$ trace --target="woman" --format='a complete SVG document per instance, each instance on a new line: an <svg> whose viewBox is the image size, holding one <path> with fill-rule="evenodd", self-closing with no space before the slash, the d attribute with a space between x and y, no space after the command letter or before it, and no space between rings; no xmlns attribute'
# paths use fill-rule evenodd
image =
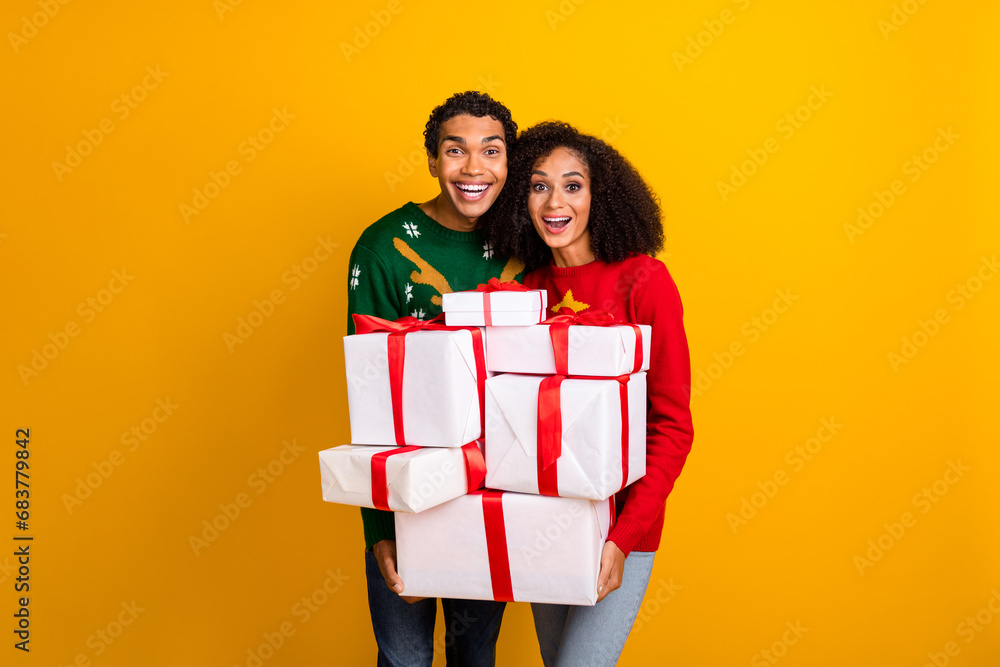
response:
<svg viewBox="0 0 1000 667"><path fill-rule="evenodd" d="M566 123L544 122L523 132L509 161L507 186L484 220L485 233L495 253L517 257L526 264L525 286L547 290L551 314L570 308L574 311L608 311L625 322L652 325L650 367L647 376L647 475L615 496L618 516L602 552L597 604L593 607L533 604L532 608L543 661L546 666L615 665L636 616L651 574L654 553L660 544L666 500L690 450L693 433L689 408L690 366L679 295L667 268L653 256L664 245L660 209L655 196L632 165L617 151L596 137L585 135Z"/></svg>

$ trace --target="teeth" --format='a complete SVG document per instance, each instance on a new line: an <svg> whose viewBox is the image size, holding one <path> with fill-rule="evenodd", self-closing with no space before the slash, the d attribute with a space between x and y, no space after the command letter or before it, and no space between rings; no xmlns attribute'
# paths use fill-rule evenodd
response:
<svg viewBox="0 0 1000 667"><path fill-rule="evenodd" d="M486 185L476 185L456 184L457 187L464 192L471 193L479 193L484 191L490 186Z"/></svg>
<svg viewBox="0 0 1000 667"><path fill-rule="evenodd" d="M568 217L549 217L543 218L548 222L568 222L571 218L567 216Z"/></svg>

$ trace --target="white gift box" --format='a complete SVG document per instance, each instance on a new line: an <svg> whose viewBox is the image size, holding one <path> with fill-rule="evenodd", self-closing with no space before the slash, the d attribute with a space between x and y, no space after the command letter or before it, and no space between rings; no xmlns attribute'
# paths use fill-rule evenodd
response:
<svg viewBox="0 0 1000 667"><path fill-rule="evenodd" d="M510 599L516 601L588 605L595 605L601 553L610 527L610 502L537 496L494 491L465 495L421 513L395 515L398 572L404 583L404 594L410 596L489 600ZM497 519L496 504L489 523L484 505L491 497L502 505L502 520Z"/></svg>
<svg viewBox="0 0 1000 667"><path fill-rule="evenodd" d="M406 334L402 386L402 419L406 444L430 447L459 447L481 437L481 417L473 336L470 330L446 331L422 330ZM396 445L392 402L387 344L388 333L378 332L344 337L345 357L352 444L375 445Z"/></svg>
<svg viewBox="0 0 1000 667"><path fill-rule="evenodd" d="M319 452L323 500L331 502L373 508L377 507L373 493L373 487L377 480L372 461L379 455L390 454L383 457L384 482L383 491L388 509L399 512L420 512L467 493L469 489L464 450L451 448L409 448L351 445L343 445ZM482 486L482 477L474 474L472 491ZM469 456L478 457L478 464L482 465L481 448ZM479 447L474 443L469 447Z"/></svg>
<svg viewBox="0 0 1000 667"><path fill-rule="evenodd" d="M568 329L568 375L574 375L611 377L634 372L636 340L635 330L629 325L601 327L595 326L571 325ZM519 373L552 374L557 373L554 353L548 324L526 327L497 327L487 329L487 367L490 371ZM639 370L648 370L649 364L651 326L639 325L642 342L642 362Z"/></svg>
<svg viewBox="0 0 1000 667"><path fill-rule="evenodd" d="M442 294L443 307L446 323L450 326L521 326L541 323L546 318L547 294L544 290L517 291L505 290L482 292L471 290Z"/></svg>
<svg viewBox="0 0 1000 667"><path fill-rule="evenodd" d="M615 379L583 379L565 378L560 385L560 399L562 430L561 454L555 464L558 496L604 500L623 487L622 410L619 381ZM538 454L538 394L544 377L532 375L500 374L486 381L486 487L535 494L540 493ZM626 486L645 475L646 399L645 372L628 375L627 391L628 443Z"/></svg>

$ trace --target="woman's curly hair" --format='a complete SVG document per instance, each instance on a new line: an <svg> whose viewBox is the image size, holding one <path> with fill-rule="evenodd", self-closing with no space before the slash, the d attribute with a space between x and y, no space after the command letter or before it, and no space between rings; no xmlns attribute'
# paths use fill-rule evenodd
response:
<svg viewBox="0 0 1000 667"><path fill-rule="evenodd" d="M516 148L509 155L507 181L496 202L480 220L483 234L497 256L513 256L524 262L528 271L549 264L552 252L538 235L528 213L528 200L532 169L557 148L564 147L580 159L587 169L590 181L591 199L589 226L592 248L597 258L609 262L621 261L634 254L654 255L662 249L664 241L659 200L630 162L615 149L600 139L580 132L567 123L547 121L525 130L518 138Z"/></svg>

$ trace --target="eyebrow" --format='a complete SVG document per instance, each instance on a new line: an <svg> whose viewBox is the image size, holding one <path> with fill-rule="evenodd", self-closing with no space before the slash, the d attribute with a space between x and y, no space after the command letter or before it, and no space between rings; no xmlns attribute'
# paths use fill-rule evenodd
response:
<svg viewBox="0 0 1000 667"><path fill-rule="evenodd" d="M464 137L453 135L448 135L441 138L442 143L448 141L452 141L464 145L467 143ZM504 142L503 136L499 135L492 135L481 140L481 144L487 144L493 141L500 140L498 141Z"/></svg>
<svg viewBox="0 0 1000 667"><path fill-rule="evenodd" d="M578 176L576 177L584 178L584 175L579 172L575 171L564 173L562 177ZM540 170L536 170L531 171L532 175L539 175L544 177L548 177L548 174Z"/></svg>

